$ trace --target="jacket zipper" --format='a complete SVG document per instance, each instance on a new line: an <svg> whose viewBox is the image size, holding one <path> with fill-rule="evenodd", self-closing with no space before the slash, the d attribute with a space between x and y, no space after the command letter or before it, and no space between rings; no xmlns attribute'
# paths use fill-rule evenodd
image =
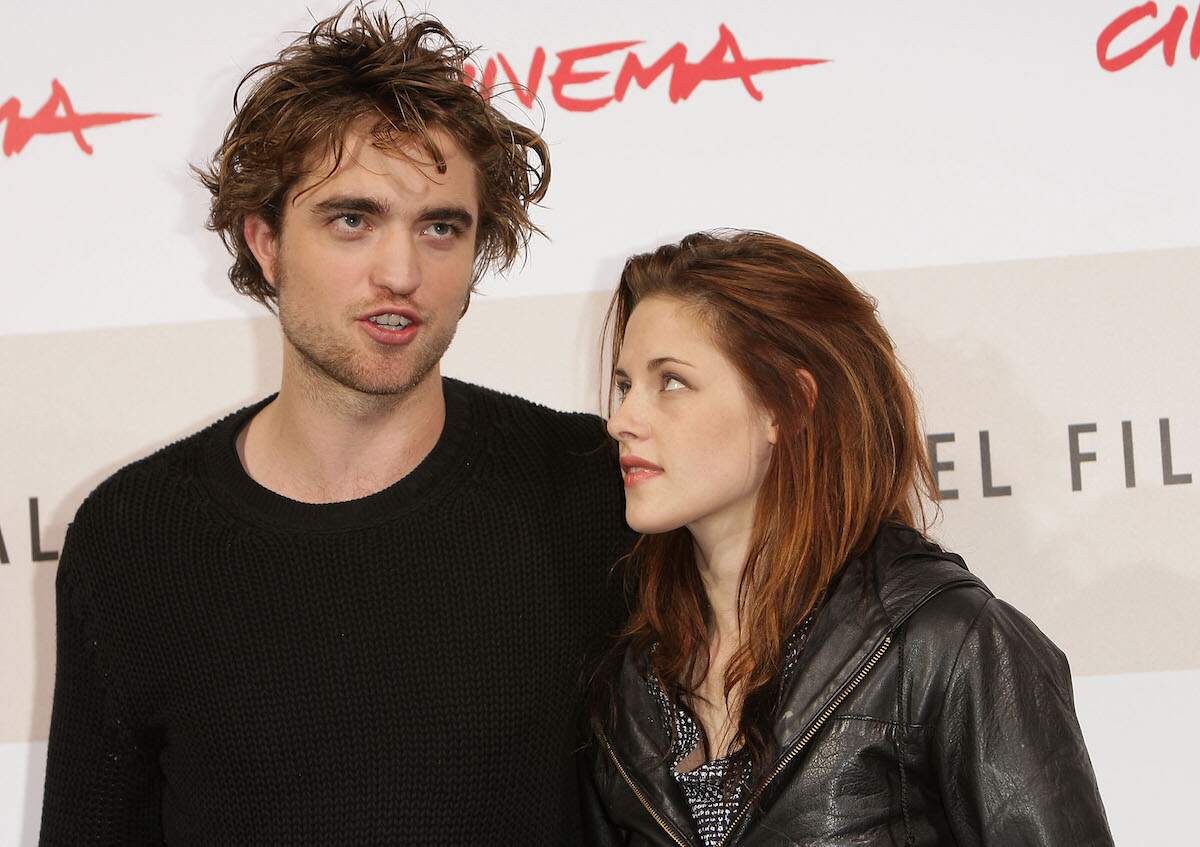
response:
<svg viewBox="0 0 1200 847"><path fill-rule="evenodd" d="M771 772L759 785L732 822L724 837L719 843L718 847L726 847L746 816L770 783L780 775L799 754L803 751L832 715L866 677L892 644L892 636L887 634L879 646L855 675L830 703L821 712L797 742L777 764Z"/></svg>
<svg viewBox="0 0 1200 847"><path fill-rule="evenodd" d="M618 772L630 790L654 820L678 847L690 847L688 841L677 833L663 816L653 807L640 789L629 776L626 770L616 755L603 732L599 733L599 739L607 752Z"/></svg>
<svg viewBox="0 0 1200 847"><path fill-rule="evenodd" d="M797 742L779 762L766 779L762 781L731 824L718 847L726 847L747 814L770 783L781 774L808 745L832 715L866 677L890 647L893 639L887 634L879 646L850 681L839 692L821 712ZM653 807L640 789L630 777L603 733L599 733L598 737L621 777L636 798L659 826L678 847L689 847L687 840L678 834L664 817Z"/></svg>

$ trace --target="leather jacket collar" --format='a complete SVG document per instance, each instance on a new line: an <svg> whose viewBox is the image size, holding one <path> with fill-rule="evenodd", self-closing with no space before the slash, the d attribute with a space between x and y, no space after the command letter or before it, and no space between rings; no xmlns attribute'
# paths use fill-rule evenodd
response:
<svg viewBox="0 0 1200 847"><path fill-rule="evenodd" d="M925 602L949 588L970 584L983 587L958 555L944 551L908 527L888 522L882 527L866 552L845 564L813 620L804 652L788 685L774 728L779 759L762 774L754 775L755 796L767 796L774 775L784 773L795 754L820 728L827 716L888 648L893 633ZM667 820L664 829L674 829L679 844L698 844L685 798L663 762L669 747L669 730L646 684L647 656L627 654L619 670L616 722L599 738L632 788L644 795L643 804ZM736 829L743 830L753 816L751 803ZM921 567L906 567L919 559Z"/></svg>

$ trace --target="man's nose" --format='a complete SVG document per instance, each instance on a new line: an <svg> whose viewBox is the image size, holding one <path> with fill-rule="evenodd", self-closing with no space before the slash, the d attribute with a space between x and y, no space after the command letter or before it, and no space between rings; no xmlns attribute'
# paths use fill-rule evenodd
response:
<svg viewBox="0 0 1200 847"><path fill-rule="evenodd" d="M421 284L421 265L419 261L418 248L413 239L408 233L397 232L377 241L372 259L370 279L372 285L385 289L395 295L411 295Z"/></svg>

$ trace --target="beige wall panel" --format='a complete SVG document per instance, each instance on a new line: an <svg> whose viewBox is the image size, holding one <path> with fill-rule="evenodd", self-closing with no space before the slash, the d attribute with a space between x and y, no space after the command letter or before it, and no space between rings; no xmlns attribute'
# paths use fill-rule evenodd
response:
<svg viewBox="0 0 1200 847"><path fill-rule="evenodd" d="M999 594L1029 614L1067 651L1077 674L1200 668L1196 645L1180 629L1200 616L1200 573L1194 565L1200 484L1163 484L1158 419L1170 419L1175 473L1193 471L1200 483L1200 407L1194 387L1200 356L1192 336L1200 299L1191 283L1200 249L862 274L856 278L877 297L902 354L919 379L930 432L955 433L955 441L939 446L940 458L956 462L941 482L960 491L934 532L960 551ZM278 380L279 344L273 318L0 338L0 391L5 410L0 448L0 527L11 564L0 566L0 742L46 738L53 681L53 561L32 562L28 499L38 498L41 550L57 550L76 506L99 481L124 464L274 390ZM445 362L446 372L563 408L598 408L598 339L607 293L475 301ZM1081 465L1082 491L1071 491L1067 426L1095 422L1098 430L1080 441L1098 459ZM993 484L1012 486L1010 496L983 497L978 431L991 433ZM1133 423L1136 487L1125 487L1121 421Z"/></svg>
<svg viewBox="0 0 1200 847"><path fill-rule="evenodd" d="M939 446L939 455L956 462L954 471L943 474L942 486L959 490L959 499L947 502L935 533L961 552L996 592L1033 618L1068 654L1076 674L1200 669L1200 649L1189 635L1200 615L1200 572L1193 554L1200 542L1200 346L1196 333L1200 291L1194 282L1200 250L1186 249L860 274L855 279L881 299L881 311L921 389L928 432L956 434L956 442ZM989 430L995 484L1011 485L1011 497L983 497L978 431ZM1096 433L1080 434L1080 449L1097 457L1080 465L1082 491L1072 491L1068 426L1095 423ZM1192 483L1164 484L1160 419L1170 421L1172 473L1191 473ZM1135 472L1134 487L1126 487L1122 421L1130 421Z"/></svg>

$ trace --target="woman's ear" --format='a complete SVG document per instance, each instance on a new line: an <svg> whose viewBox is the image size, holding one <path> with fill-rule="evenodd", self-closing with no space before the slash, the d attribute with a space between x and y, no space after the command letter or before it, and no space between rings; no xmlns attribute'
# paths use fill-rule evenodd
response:
<svg viewBox="0 0 1200 847"><path fill-rule="evenodd" d="M818 387L816 381L811 372L803 368L796 369L796 376L799 382L805 398L808 413L811 415L816 406L818 395Z"/></svg>
<svg viewBox="0 0 1200 847"><path fill-rule="evenodd" d="M796 376L805 399L806 410L810 415L816 404L818 393L817 383L811 373L805 369L799 367L796 371ZM775 418L772 414L767 421L767 440L772 445L777 444L779 427Z"/></svg>

